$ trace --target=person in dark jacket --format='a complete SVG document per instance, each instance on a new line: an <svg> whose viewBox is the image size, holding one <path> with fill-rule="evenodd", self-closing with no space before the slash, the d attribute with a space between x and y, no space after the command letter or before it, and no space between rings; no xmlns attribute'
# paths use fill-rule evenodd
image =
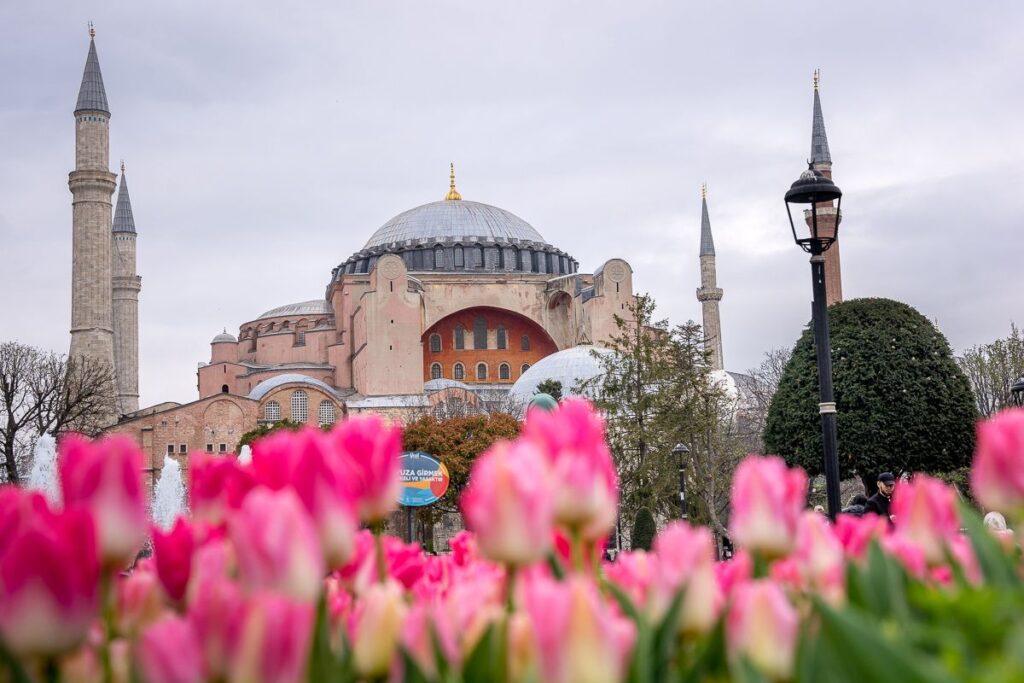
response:
<svg viewBox="0 0 1024 683"><path fill-rule="evenodd" d="M864 511L866 515L868 513L873 513L883 517L891 522L890 504L895 485L895 476L890 472L883 472L878 477L877 483L878 487L878 492L867 500Z"/></svg>

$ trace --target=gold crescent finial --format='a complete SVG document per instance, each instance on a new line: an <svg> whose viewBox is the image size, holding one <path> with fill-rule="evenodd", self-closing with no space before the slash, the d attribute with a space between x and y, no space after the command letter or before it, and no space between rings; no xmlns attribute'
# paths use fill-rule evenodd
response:
<svg viewBox="0 0 1024 683"><path fill-rule="evenodd" d="M815 92L819 91L820 73L820 69L815 69L813 77L813 87Z"/></svg>
<svg viewBox="0 0 1024 683"><path fill-rule="evenodd" d="M462 200L461 196L456 189L454 164L453 161L450 165L450 188L445 198L447 200Z"/></svg>
<svg viewBox="0 0 1024 683"><path fill-rule="evenodd" d="M93 22L90 20L88 23L88 32L91 39L95 37L96 32L95 31Z"/></svg>
<svg viewBox="0 0 1024 683"><path fill-rule="evenodd" d="M707 194L707 186L706 182L701 184L701 196L702 200L706 200Z"/></svg>

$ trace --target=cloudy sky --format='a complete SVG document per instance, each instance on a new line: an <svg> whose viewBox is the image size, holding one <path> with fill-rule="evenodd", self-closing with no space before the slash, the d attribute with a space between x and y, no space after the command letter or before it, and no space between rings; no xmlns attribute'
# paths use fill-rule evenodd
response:
<svg viewBox="0 0 1024 683"><path fill-rule="evenodd" d="M766 349L791 345L810 316L810 275L806 258L792 242L781 196L801 171L809 151L813 68L822 69L822 100L837 182L845 192L842 252L845 297L884 296L908 302L939 324L957 350L1007 335L1011 321L1024 324L1024 159L1024 40L1024 5L1015 2L955 3L576 2L404 0L289 3L191 0L163 3L73 1L2 4L4 82L0 113L0 337L66 351L70 316L71 197L66 182L75 157L72 114L88 46L86 21L96 22L97 46L111 110L111 168L124 157L139 236L141 404L196 399L196 363L209 359L209 339L275 306L322 296L332 268L358 249L378 226L402 210L444 197L449 161L455 161L462 196L511 210L577 259L587 273L615 255L633 264L637 290L650 292L673 323L697 318L699 185L707 180L718 262L726 366L741 371L757 364Z"/></svg>

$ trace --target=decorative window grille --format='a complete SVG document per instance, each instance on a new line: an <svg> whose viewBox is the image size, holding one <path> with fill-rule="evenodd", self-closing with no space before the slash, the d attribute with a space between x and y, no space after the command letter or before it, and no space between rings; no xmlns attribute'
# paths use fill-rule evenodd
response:
<svg viewBox="0 0 1024 683"><path fill-rule="evenodd" d="M474 320L474 349L479 350L483 350L487 348L487 329L486 320L482 318L478 318Z"/></svg>
<svg viewBox="0 0 1024 683"><path fill-rule="evenodd" d="M453 378L456 380L464 380L464 366L460 363L455 363L453 370Z"/></svg>
<svg viewBox="0 0 1024 683"><path fill-rule="evenodd" d="M292 393L291 400L291 419L296 422L305 423L308 419L308 394L303 390L297 390Z"/></svg>
<svg viewBox="0 0 1024 683"><path fill-rule="evenodd" d="M526 351L530 351L530 341L528 335L523 334L521 338L521 350Z"/></svg>
<svg viewBox="0 0 1024 683"><path fill-rule="evenodd" d="M264 408L264 416L265 420L275 422L281 420L281 410L280 405L275 399L267 403Z"/></svg>
<svg viewBox="0 0 1024 683"><path fill-rule="evenodd" d="M530 366L529 364L523 364L521 367L521 375L526 373L529 370Z"/></svg>
<svg viewBox="0 0 1024 683"><path fill-rule="evenodd" d="M431 375L431 379L440 379L442 376L442 368L439 363L435 363L431 365L431 369L430 373Z"/></svg>
<svg viewBox="0 0 1024 683"><path fill-rule="evenodd" d="M499 367L499 380L510 380L510 367L507 363L502 363Z"/></svg>
<svg viewBox="0 0 1024 683"><path fill-rule="evenodd" d="M328 400L322 400L319 406L319 425L333 425L336 420L336 410L334 404Z"/></svg>
<svg viewBox="0 0 1024 683"><path fill-rule="evenodd" d="M484 363L478 363L476 367L476 376L477 380L487 380L487 365Z"/></svg>
<svg viewBox="0 0 1024 683"><path fill-rule="evenodd" d="M496 339L497 349L502 350L507 349L507 338L506 329L502 324L497 327Z"/></svg>
<svg viewBox="0 0 1024 683"><path fill-rule="evenodd" d="M454 331L454 345L456 350L463 350L465 347L465 328L460 325L457 325Z"/></svg>
<svg viewBox="0 0 1024 683"><path fill-rule="evenodd" d="M442 341L440 335L435 333L430 336L429 345L430 343L430 351L433 353L437 353L441 352Z"/></svg>

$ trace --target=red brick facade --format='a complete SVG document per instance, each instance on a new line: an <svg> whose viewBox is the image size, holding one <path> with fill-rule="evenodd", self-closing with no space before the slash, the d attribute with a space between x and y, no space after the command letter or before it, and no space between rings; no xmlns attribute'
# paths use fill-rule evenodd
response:
<svg viewBox="0 0 1024 683"><path fill-rule="evenodd" d="M506 310L491 308L469 308L450 315L430 327L422 337L424 357L424 381L435 378L437 365L440 369L440 378L461 380L466 383L511 384L521 376L524 365L531 365L558 350L553 340L540 326L526 318ZM485 348L479 348L478 333L480 329L485 330L486 338ZM457 348L458 328L462 328L462 349ZM480 364L486 366L486 376L477 376ZM508 365L508 377L502 377L502 365ZM462 377L458 377L457 364L462 366Z"/></svg>

